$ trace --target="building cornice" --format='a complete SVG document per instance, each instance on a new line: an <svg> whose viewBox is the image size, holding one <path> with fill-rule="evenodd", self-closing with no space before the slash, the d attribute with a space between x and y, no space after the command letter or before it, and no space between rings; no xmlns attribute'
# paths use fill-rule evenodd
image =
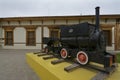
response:
<svg viewBox="0 0 120 80"><path fill-rule="evenodd" d="M95 19L95 15L72 15L74 16L70 15L72 16L38 16L30 17L32 16L28 17L10 17L0 18L0 21L18 21L31 20L61 20L66 19L64 20L70 19L68 20L73 19ZM107 19L105 18L110 19L120 19L120 14L114 14L108 15L110 14L106 15L100 15L101 20L102 19Z"/></svg>

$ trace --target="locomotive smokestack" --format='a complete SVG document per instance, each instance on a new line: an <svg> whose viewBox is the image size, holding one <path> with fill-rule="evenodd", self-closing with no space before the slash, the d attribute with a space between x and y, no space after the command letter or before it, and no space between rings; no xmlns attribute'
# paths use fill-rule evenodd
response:
<svg viewBox="0 0 120 80"><path fill-rule="evenodd" d="M99 8L101 7L97 7L95 8L96 10L96 28L98 31L100 26L99 21L99 17L100 19L99 12Z"/></svg>

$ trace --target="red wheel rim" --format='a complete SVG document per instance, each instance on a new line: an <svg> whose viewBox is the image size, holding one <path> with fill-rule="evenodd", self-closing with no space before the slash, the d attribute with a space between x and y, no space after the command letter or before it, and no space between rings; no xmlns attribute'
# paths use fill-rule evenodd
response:
<svg viewBox="0 0 120 80"><path fill-rule="evenodd" d="M87 62L86 61L86 56L82 53L81 52L78 56L79 61L83 63Z"/></svg>
<svg viewBox="0 0 120 80"><path fill-rule="evenodd" d="M86 53L82 51L81 51L77 53L77 61L82 65L84 65L88 63L88 57Z"/></svg>
<svg viewBox="0 0 120 80"><path fill-rule="evenodd" d="M67 58L67 53L66 49L63 48L61 51L61 53L60 53L62 58Z"/></svg>

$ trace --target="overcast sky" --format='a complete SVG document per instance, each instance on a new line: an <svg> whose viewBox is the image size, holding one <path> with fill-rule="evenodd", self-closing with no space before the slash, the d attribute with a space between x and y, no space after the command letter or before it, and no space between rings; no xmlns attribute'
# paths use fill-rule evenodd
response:
<svg viewBox="0 0 120 80"><path fill-rule="evenodd" d="M95 10L93 9L97 6L98 6L102 7L100 9L101 14L120 14L120 0L0 0L0 17L14 17L31 16L56 16L73 15L93 15L95 14Z"/></svg>

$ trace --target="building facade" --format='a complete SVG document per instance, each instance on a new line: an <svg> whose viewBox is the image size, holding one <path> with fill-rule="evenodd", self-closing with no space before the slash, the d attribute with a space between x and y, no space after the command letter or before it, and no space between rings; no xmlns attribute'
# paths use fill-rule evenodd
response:
<svg viewBox="0 0 120 80"><path fill-rule="evenodd" d="M42 43L42 38L45 37L52 37L50 36L60 37L60 33L59 26L62 25L69 25L78 24L84 22L88 22L92 24L95 24L95 16L93 15L88 15L84 16L80 15L82 16L55 16L37 17L20 17L0 18L0 48L7 49L41 49L45 46ZM104 31L106 39L107 45L107 50L120 50L120 15L101 15L100 18L100 25L102 30Z"/></svg>

